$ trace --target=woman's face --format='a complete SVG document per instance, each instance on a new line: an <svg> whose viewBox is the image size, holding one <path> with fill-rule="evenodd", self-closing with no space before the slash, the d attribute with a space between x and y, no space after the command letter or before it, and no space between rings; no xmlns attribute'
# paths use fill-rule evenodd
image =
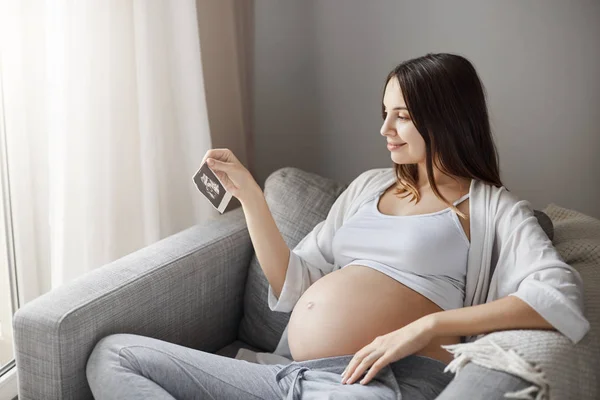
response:
<svg viewBox="0 0 600 400"><path fill-rule="evenodd" d="M385 109L385 119L380 131L381 135L385 136L388 143L403 144L401 147L389 150L393 161L397 164L414 164L425 162L426 152L424 140L413 124L405 104L397 78L392 78L386 86L383 101Z"/></svg>

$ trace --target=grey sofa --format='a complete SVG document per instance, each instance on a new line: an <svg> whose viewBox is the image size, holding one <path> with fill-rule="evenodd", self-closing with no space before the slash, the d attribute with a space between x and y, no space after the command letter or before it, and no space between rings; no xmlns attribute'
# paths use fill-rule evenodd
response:
<svg viewBox="0 0 600 400"><path fill-rule="evenodd" d="M242 208L236 208L205 223L191 227L84 275L26 304L16 312L13 321L19 393L20 400L71 400L92 399L85 372L86 361L96 343L105 336L115 333L134 333L233 358L241 346L254 350L273 351L290 315L269 311L267 304L267 282L254 254ZM325 218L330 207L347 185L291 166L274 171L265 182L264 193L275 220L289 247L293 248L317 223ZM536 217L551 238L552 224L548 217L536 209ZM465 368L455 379L469 380L469 368ZM495 399L487 393L477 393L469 398ZM492 381L505 372L490 371L487 379Z"/></svg>

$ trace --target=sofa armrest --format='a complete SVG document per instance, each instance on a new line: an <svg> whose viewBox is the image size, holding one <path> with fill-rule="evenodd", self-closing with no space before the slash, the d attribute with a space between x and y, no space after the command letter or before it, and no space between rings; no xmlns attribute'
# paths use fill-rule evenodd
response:
<svg viewBox="0 0 600 400"><path fill-rule="evenodd" d="M206 222L184 230L81 276L27 303L16 312L13 319L15 350L19 391L19 399L93 399L85 374L87 360L96 343L103 337L115 333L132 333L148 336L204 351L213 352L235 340L243 310L243 299L247 270L253 250L242 208L240 207Z"/></svg>

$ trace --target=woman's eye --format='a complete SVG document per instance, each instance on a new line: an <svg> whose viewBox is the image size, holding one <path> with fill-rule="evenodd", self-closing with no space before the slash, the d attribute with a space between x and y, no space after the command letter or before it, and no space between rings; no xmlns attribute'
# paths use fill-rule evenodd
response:
<svg viewBox="0 0 600 400"><path fill-rule="evenodd" d="M398 115L398 118L402 120L407 120L409 119L400 115Z"/></svg>

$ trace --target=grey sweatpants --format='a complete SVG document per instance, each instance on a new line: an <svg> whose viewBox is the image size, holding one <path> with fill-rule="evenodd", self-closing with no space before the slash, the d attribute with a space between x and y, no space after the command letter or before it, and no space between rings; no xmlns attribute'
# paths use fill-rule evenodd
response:
<svg viewBox="0 0 600 400"><path fill-rule="evenodd" d="M412 355L386 366L365 386L357 382L350 385L341 384L341 374L351 359L352 355L324 358L292 363L287 365L264 365L222 356L135 334L114 334L103 338L96 345L87 362L86 372L89 385L96 400L141 399L301 399L381 399L414 400L435 399L455 376L451 372L444 373L445 364L432 358L416 355Z"/></svg>

